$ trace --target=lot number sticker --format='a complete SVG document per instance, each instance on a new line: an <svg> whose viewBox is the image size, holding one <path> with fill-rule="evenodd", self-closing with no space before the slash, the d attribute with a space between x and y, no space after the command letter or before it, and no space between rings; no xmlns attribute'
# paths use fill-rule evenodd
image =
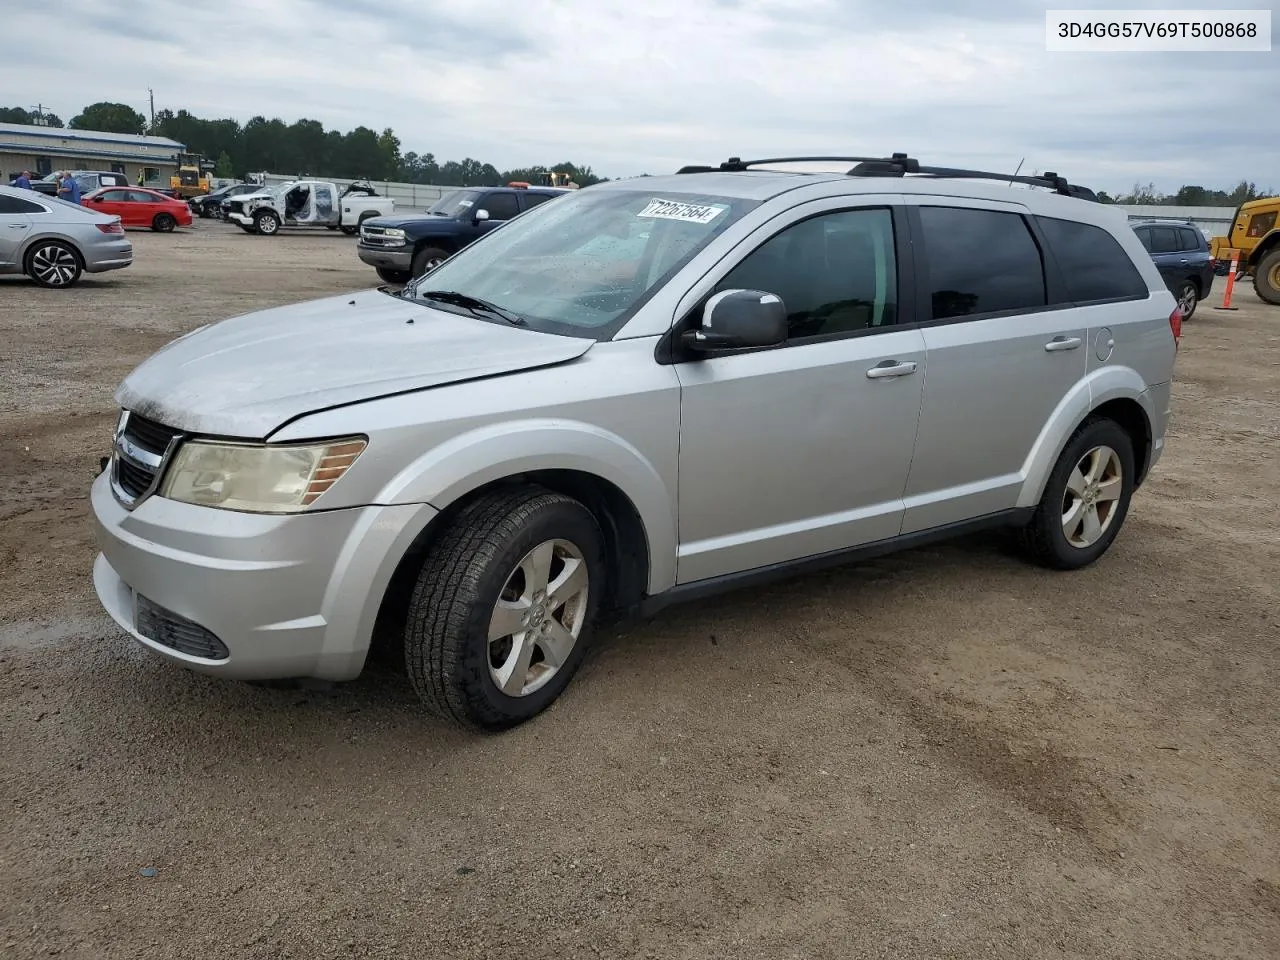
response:
<svg viewBox="0 0 1280 960"><path fill-rule="evenodd" d="M655 218L702 224L708 224L721 214L726 208L721 206L699 205L654 198L636 216L640 218Z"/></svg>

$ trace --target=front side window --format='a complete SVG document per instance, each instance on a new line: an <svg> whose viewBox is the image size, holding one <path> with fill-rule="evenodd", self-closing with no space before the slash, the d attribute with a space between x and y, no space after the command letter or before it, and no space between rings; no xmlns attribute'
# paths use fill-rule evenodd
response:
<svg viewBox="0 0 1280 960"><path fill-rule="evenodd" d="M1275 227L1278 214L1274 211L1258 214L1251 217L1246 235L1251 238L1263 237Z"/></svg>
<svg viewBox="0 0 1280 960"><path fill-rule="evenodd" d="M642 189L608 189L577 192L527 212L459 251L406 289L405 296L430 303L432 291L446 291L491 303L517 316L532 329L607 340L670 277L717 236L757 205L758 201L719 196L680 194L661 197ZM437 301L432 304L466 314L476 312ZM505 320L483 315L479 318L501 323Z"/></svg>
<svg viewBox="0 0 1280 960"><path fill-rule="evenodd" d="M939 319L1017 310L1031 311L1047 306L1046 286L1041 252L1025 221L1019 214L968 208L926 206L920 208L933 319Z"/></svg>
<svg viewBox="0 0 1280 960"><path fill-rule="evenodd" d="M780 296L788 312L788 340L794 340L852 332L889 325L897 321L897 275L892 214L885 208L836 211L800 221L765 241L717 283L716 290L757 289Z"/></svg>
<svg viewBox="0 0 1280 960"><path fill-rule="evenodd" d="M1117 240L1107 231L1099 227L1074 221L1040 216L1037 222L1062 271L1068 299L1073 302L1082 303L1129 298L1146 298L1149 294L1146 282ZM1148 236L1148 230L1138 231L1139 237Z"/></svg>
<svg viewBox="0 0 1280 960"><path fill-rule="evenodd" d="M122 190L107 190L99 195L103 201L115 203L116 202L127 202L130 198L129 192Z"/></svg>
<svg viewBox="0 0 1280 960"><path fill-rule="evenodd" d="M512 219L520 213L517 197L511 193L493 193L488 195L480 202L479 207L488 210L490 220L503 221Z"/></svg>

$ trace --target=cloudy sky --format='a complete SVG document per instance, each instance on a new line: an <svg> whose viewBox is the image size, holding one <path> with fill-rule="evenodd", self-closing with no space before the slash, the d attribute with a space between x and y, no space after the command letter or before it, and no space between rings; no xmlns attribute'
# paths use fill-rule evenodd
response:
<svg viewBox="0 0 1280 960"><path fill-rule="evenodd" d="M395 128L405 151L433 152L440 161L470 156L502 168L572 159L608 177L668 172L685 163L795 153L881 154L901 149L932 163L1011 170L1025 157L1024 171L1054 169L1098 189L1126 190L1139 180L1169 191L1184 183L1229 188L1242 177L1279 190L1280 41L1270 53L1046 53L1044 10L1087 3L1004 0L287 0L225 0L174 4L169 0L12 3L1 17L6 35L26 38L20 47L6 41L0 61L0 104L48 106L68 121L87 101L119 100L147 112L147 88L154 88L157 109L185 107L200 116L312 118L345 130L360 124ZM1092 5L1093 9L1163 7L1170 3L1131 2ZM1272 9L1277 0L1248 0L1234 6Z"/></svg>

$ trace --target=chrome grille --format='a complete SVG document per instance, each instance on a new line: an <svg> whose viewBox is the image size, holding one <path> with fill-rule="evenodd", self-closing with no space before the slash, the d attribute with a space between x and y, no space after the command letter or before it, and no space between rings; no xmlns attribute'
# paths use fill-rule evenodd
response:
<svg viewBox="0 0 1280 960"><path fill-rule="evenodd" d="M126 506L134 506L154 491L166 457L182 435L180 431L128 411L123 411L116 431L111 460L111 481L116 497Z"/></svg>
<svg viewBox="0 0 1280 960"><path fill-rule="evenodd" d="M223 660L229 657L229 650L220 639L207 629L156 604L140 594L136 594L136 630L145 638L186 655L212 660Z"/></svg>
<svg viewBox="0 0 1280 960"><path fill-rule="evenodd" d="M385 228L381 227L364 225L361 229L361 242L368 246L379 247L405 247L405 238L398 236L390 237L386 236Z"/></svg>

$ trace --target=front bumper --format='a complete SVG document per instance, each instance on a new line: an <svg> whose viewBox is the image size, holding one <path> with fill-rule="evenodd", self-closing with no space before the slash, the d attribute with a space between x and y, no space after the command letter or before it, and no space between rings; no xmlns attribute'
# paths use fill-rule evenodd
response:
<svg viewBox="0 0 1280 960"><path fill-rule="evenodd" d="M228 211L225 218L244 226L252 226L254 221L252 217L238 211Z"/></svg>
<svg viewBox="0 0 1280 960"><path fill-rule="evenodd" d="M369 247L363 244L358 244L358 257L365 263L378 268L406 271L410 271L412 267L413 250L407 247L395 248Z"/></svg>
<svg viewBox="0 0 1280 960"><path fill-rule="evenodd" d="M362 671L379 606L392 573L414 538L437 512L427 505L370 506L290 515L258 515L200 507L152 496L129 512L111 493L108 470L94 481L90 497L99 548L93 574L95 589L104 608L123 629L151 651L196 671L238 680L311 678L339 681L352 679ZM162 610L181 631L205 631L216 639L219 651L213 656L185 652L154 626L155 614L140 619L139 608Z"/></svg>

